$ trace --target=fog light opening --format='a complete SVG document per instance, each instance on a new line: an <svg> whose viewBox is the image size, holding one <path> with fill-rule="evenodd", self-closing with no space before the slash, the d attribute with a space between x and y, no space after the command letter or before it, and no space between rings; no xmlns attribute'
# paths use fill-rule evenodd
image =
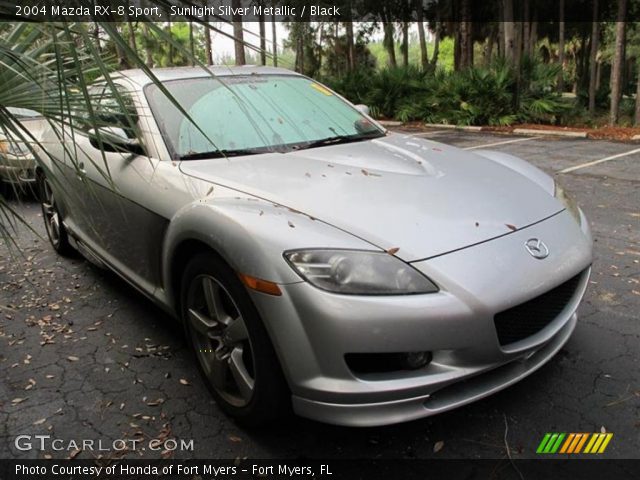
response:
<svg viewBox="0 0 640 480"><path fill-rule="evenodd" d="M404 368L411 370L419 369L424 367L430 363L433 357L431 351L423 351L421 352L411 352L404 354L401 360Z"/></svg>

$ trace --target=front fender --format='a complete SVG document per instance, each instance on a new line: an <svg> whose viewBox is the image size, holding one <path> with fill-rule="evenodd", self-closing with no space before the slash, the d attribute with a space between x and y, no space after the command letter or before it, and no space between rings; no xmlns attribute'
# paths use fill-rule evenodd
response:
<svg viewBox="0 0 640 480"><path fill-rule="evenodd" d="M177 251L184 242L196 240L208 246L219 254L235 271L280 284L289 284L303 281L283 259L283 252L290 249L311 248L376 249L372 245L354 236L304 214L272 203L250 197L216 197L198 200L180 209L171 220L165 238L163 249L163 277L168 293L175 291L172 276L172 261Z"/></svg>

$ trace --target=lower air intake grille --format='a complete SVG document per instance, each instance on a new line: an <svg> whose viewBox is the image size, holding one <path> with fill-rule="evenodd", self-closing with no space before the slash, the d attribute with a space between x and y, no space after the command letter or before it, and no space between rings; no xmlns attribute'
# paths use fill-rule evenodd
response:
<svg viewBox="0 0 640 480"><path fill-rule="evenodd" d="M526 302L494 315L494 321L500 345L507 345L521 340L533 335L543 329L555 319L570 301L575 293L582 276L582 272L555 288Z"/></svg>

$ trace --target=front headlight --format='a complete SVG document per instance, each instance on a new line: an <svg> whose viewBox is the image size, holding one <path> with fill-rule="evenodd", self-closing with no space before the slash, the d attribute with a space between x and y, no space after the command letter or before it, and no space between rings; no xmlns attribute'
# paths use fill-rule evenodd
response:
<svg viewBox="0 0 640 480"><path fill-rule="evenodd" d="M0 142L0 153L9 154L16 156L22 156L26 155L31 152L28 147L24 143L16 141L10 141L6 139L2 139Z"/></svg>
<svg viewBox="0 0 640 480"><path fill-rule="evenodd" d="M347 250L298 250L285 252L284 256L297 273L301 275L308 282L321 289L337 293L359 295L393 295L431 293L439 291L437 287L426 277L411 266L394 256L384 252L378 252Z"/></svg>
<svg viewBox="0 0 640 480"><path fill-rule="evenodd" d="M576 203L567 195L565 191L560 184L556 180L555 185L555 191L554 196L564 205L567 210L576 220L581 225L581 217L579 209Z"/></svg>

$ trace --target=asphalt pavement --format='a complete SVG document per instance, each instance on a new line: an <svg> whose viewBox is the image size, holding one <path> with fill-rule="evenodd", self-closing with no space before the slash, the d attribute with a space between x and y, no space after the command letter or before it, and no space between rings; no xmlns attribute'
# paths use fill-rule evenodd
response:
<svg viewBox="0 0 640 480"><path fill-rule="evenodd" d="M218 409L198 375L195 360L175 322L113 274L98 269L80 258L70 260L55 255L46 240L39 205L28 197L10 204L27 221L12 236L18 246L0 243L0 458L91 458L95 456L135 458L380 458L505 458L508 449L513 458L534 458L537 445L546 432L614 432L614 436L603 457L640 459L640 152L630 153L640 145L592 140L509 136L435 129L415 135L468 149L482 146L520 156L556 176L583 208L590 221L595 239L595 256L591 284L579 311L579 324L571 340L554 359L532 376L493 396L451 412L413 422L381 428L342 428L295 418L263 430L249 430L238 426ZM24 451L15 448L17 435L46 435L66 441L94 440L93 448L54 450L51 444ZM135 448L113 450L113 441L138 440Z"/></svg>

